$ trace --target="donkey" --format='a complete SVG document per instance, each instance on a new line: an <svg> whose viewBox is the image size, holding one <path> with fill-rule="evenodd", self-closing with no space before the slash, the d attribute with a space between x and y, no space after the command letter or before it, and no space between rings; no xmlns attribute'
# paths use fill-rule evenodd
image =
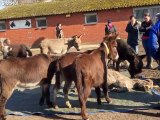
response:
<svg viewBox="0 0 160 120"><path fill-rule="evenodd" d="M8 47L9 50L6 57L5 55L4 58L13 57L31 57L32 56L32 52L31 51L26 45L22 44L18 45L9 45L9 49Z"/></svg>
<svg viewBox="0 0 160 120"><path fill-rule="evenodd" d="M87 99L89 96L91 92L91 88L94 87L95 87L96 92L97 96L97 101L100 105L101 104L100 93L100 87L104 88L103 89L104 95L107 102L110 103L111 101L109 97L108 91L107 78L107 63L108 55L110 55L113 60L118 59L117 54L118 56L118 53L116 49L117 46L114 46L114 50L112 49L113 45L112 46L107 44L103 42L100 47L89 54L82 54L78 56L77 57L73 63L72 65L73 69L73 72L74 80L78 93L81 109L81 114L83 119L86 120L88 119L88 116L86 110L86 105ZM109 51L110 47L112 50Z"/></svg>
<svg viewBox="0 0 160 120"><path fill-rule="evenodd" d="M118 62L117 60L116 63L116 70L118 71L120 70L119 66L122 61L127 60L130 64L128 70L130 74L131 78L134 78L136 74L140 73L142 72L143 64L142 59L147 55L141 55L141 56L137 54L136 53L125 41L121 39L118 39L116 40L118 45L117 44L117 49L119 56Z"/></svg>
<svg viewBox="0 0 160 120"><path fill-rule="evenodd" d="M63 88L64 98L66 102L67 103L65 103L68 108L72 108L72 106L69 101L68 93L70 86L71 88L72 81L74 81L72 70L72 66L71 68L73 62L79 54L83 54L85 53L77 52L69 52L71 53L66 53L66 54L61 56L57 61L58 71L56 74L56 81L54 86L54 90L53 103L54 108L58 109L58 106L56 102L57 100L56 98L58 90L60 89L61 84L64 79L65 83ZM146 91L148 90L146 86L152 87L153 82L150 80L143 80L143 81L139 79L133 79L133 80L123 75L116 71L112 70L108 70L108 84L109 88L111 88L115 87L117 88L113 90L117 92L124 92L128 91L132 89ZM89 54L95 50L90 50L85 52L87 54Z"/></svg>
<svg viewBox="0 0 160 120"><path fill-rule="evenodd" d="M70 48L74 46L78 52L79 50L80 52L81 40L81 36L78 36L76 35L71 38L67 38L55 39L45 39L41 41L40 45L41 53L48 54L52 53L53 54L59 54L57 53L65 54Z"/></svg>
<svg viewBox="0 0 160 120"><path fill-rule="evenodd" d="M25 87L25 88L33 86L40 85L42 88L42 96L40 100L39 104L42 105L44 104L44 100L46 99L46 103L48 106L52 106L52 102L50 100L50 94L49 90L52 78L55 72L55 68L56 62L57 57L50 57L44 54L39 54L34 56L26 58L16 58L12 57L4 60L0 60L0 120L5 120L5 105L7 101L10 97L16 86Z"/></svg>
<svg viewBox="0 0 160 120"><path fill-rule="evenodd" d="M5 59L9 57L27 57L32 56L32 52L31 51L27 46L23 44L17 45L12 45L10 44L10 40L8 39L6 39L0 42L1 44L0 43L1 50L3 54L3 59Z"/></svg>
<svg viewBox="0 0 160 120"><path fill-rule="evenodd" d="M56 75L56 82L54 88L54 99L53 103L55 108L59 108L58 107L56 103L56 97L58 89L60 89L60 87L62 80L61 78L64 77L65 83L64 89L63 89L65 96L66 101L66 105L68 105L68 107L72 107L71 106L68 99L68 91L73 80L74 81L76 79L74 75L73 74L72 68L73 66L72 64L74 60L78 57L82 55L88 55L93 54L94 51L98 51L98 49L95 50L91 50L83 53L68 53L62 56L58 61L58 67L57 67L59 70ZM110 56L112 54L116 54L117 56L116 51L116 43L113 43L116 41L112 41L111 43L111 39L115 39L115 35L113 38L113 36L108 38L110 42L108 42L109 48L107 47L105 47L105 52L110 50L111 51L109 55ZM102 69L102 72L104 67L100 66L100 69ZM106 90L106 88L103 84L104 90L105 92ZM99 48L99 49L102 48L103 45ZM100 65L102 65L102 62L100 62ZM107 98L109 103L109 100L106 96L106 100ZM98 96L99 92L99 90L97 93ZM103 79L103 74L102 76L100 75ZM99 62L99 58L98 56L98 60ZM106 57L104 56L103 56L104 58ZM103 71L102 74L104 73ZM103 62L105 62L104 60ZM106 95L108 95L107 93ZM105 42L104 43L105 45ZM107 48L109 49L106 49ZM105 76L104 77L105 79ZM76 82L75 83L76 85ZM97 88L98 90L98 87Z"/></svg>

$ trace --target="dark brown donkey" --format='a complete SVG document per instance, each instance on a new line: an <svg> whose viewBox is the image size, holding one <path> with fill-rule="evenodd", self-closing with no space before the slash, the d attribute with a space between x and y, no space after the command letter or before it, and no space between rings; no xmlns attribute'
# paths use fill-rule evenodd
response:
<svg viewBox="0 0 160 120"><path fill-rule="evenodd" d="M5 59L11 57L25 57L32 56L32 52L31 51L27 46L23 44L17 45L12 45L10 44L10 40L8 39L5 40L0 42L0 51L2 51L3 55L3 59Z"/></svg>
<svg viewBox="0 0 160 120"><path fill-rule="evenodd" d="M71 86L73 80L74 80L72 71L72 67L71 66L73 62L78 55L83 54L79 52L70 52L72 53L67 53L59 58L57 62L57 66L56 79L53 91L54 91L53 100L53 104L54 108L58 108L58 106L56 102L57 101L56 97L57 99L57 93L61 86L61 84L64 80L65 82L63 90L64 96L66 102L66 106L70 108L71 108L71 105L69 101L68 94L69 89Z"/></svg>
<svg viewBox="0 0 160 120"><path fill-rule="evenodd" d="M71 106L68 99L68 90L70 86L72 81L76 79L76 78L77 77L73 76L73 72L71 68L73 62L76 58L78 56L77 60L79 57L80 56L88 56L88 59L92 58L90 62L92 64L94 64L95 61L95 66L93 71L91 70L89 70L93 72L98 72L95 69L98 68L101 70L99 75L102 79L100 80L102 80L100 84L100 85L103 84L104 91L106 91L108 89L105 87L107 84L104 86L103 81L104 69L106 65L105 60L106 60L106 56L105 53L106 53L110 50L109 56L113 59L117 58L118 60L116 49L116 45L117 45L115 41L115 36L111 36L107 38L107 46L105 42L101 44L101 45L98 49L85 52L86 53L68 53L60 58L58 61L58 64L60 72L58 72L58 76L56 73L56 81L54 89L54 103L55 107L57 106L56 101L56 97L58 89L60 89L60 85L62 81L62 79L63 77L65 81L65 85L63 90L65 95L66 103L67 106L70 107L72 107ZM100 99L99 86L97 86L96 92L97 90L97 95L99 102L101 102ZM100 65L98 65L97 61L99 61ZM90 65L91 64L85 63L89 65L88 67L90 67ZM109 45L109 49L106 50L106 47L107 49ZM97 80L97 85L98 83L98 81ZM94 75L94 74L90 73L93 75ZM93 78L95 80L95 79L97 78ZM94 56L96 57L91 57ZM97 75L95 74L95 76L94 77ZM109 103L109 98L108 101ZM107 93L106 95L108 95ZM92 85L91 86L92 88Z"/></svg>
<svg viewBox="0 0 160 120"><path fill-rule="evenodd" d="M9 45L9 49L8 53L5 54L8 56L5 56L6 58L11 57L28 57L32 56L32 52L31 51L26 45L22 44L18 45Z"/></svg>
<svg viewBox="0 0 160 120"><path fill-rule="evenodd" d="M0 61L0 120L5 120L5 105L7 101L12 94L12 93L16 86L25 87L29 87L39 85L43 86L42 87L42 96L40 100L40 105L42 105L43 104L45 99L48 106L51 106L52 104L50 100L50 96L49 89L51 81L52 78L55 70L54 68L56 56L52 58L44 54L40 54L27 58L10 58L3 60Z"/></svg>

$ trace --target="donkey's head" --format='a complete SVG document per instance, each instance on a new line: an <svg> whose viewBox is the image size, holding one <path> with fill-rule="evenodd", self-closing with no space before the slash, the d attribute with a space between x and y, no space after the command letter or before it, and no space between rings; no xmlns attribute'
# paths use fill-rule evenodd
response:
<svg viewBox="0 0 160 120"><path fill-rule="evenodd" d="M129 72L131 76L131 78L132 78L136 77L134 76L142 72L143 65L143 61L141 60L147 55L136 55L135 53L135 57L134 55L131 62L130 60L130 65L128 69Z"/></svg>
<svg viewBox="0 0 160 120"><path fill-rule="evenodd" d="M74 46L78 52L79 50L80 52L81 47L80 49L81 45L81 34L80 36L74 35L76 36L73 36L71 40L68 40L68 46L67 51L72 47Z"/></svg>
<svg viewBox="0 0 160 120"><path fill-rule="evenodd" d="M106 43L107 47L105 48L108 48L109 53L108 54L109 58L116 61L116 59L117 61L119 57L117 49L117 44L116 39L118 35L117 33L113 33L115 34L106 35L104 38L103 43Z"/></svg>
<svg viewBox="0 0 160 120"><path fill-rule="evenodd" d="M10 47L10 40L6 38L2 39L0 41L0 50L3 54L3 58L7 58L8 57L8 53L13 49Z"/></svg>

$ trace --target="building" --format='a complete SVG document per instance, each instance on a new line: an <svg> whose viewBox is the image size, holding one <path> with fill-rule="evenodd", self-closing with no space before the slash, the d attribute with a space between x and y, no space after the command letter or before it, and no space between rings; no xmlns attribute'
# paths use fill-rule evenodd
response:
<svg viewBox="0 0 160 120"><path fill-rule="evenodd" d="M150 12L153 18L156 12L160 12L160 0L142 0L144 1L136 0L57 0L53 2L39 3L20 5L8 7L0 11L0 38L9 38L13 44L25 44L31 46L37 46L40 41L45 38L56 38L55 27L57 23L61 23L63 27L64 35L66 37L70 37L74 35L82 35L82 43L96 43L101 42L104 36L104 30L108 19L111 19L118 30L120 34L120 37L126 39L127 33L125 32L125 28L129 20L130 15L135 14L138 20L142 20L144 12Z"/></svg>

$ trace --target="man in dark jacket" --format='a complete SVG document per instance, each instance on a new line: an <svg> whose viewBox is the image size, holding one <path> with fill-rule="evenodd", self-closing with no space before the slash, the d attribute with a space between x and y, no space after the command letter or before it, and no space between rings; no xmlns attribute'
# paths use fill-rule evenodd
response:
<svg viewBox="0 0 160 120"><path fill-rule="evenodd" d="M138 54L138 43L139 31L140 25L137 21L135 17L132 15L130 16L130 20L128 24L127 23L126 31L128 34L127 43L134 49L137 54Z"/></svg>
<svg viewBox="0 0 160 120"><path fill-rule="evenodd" d="M149 50L151 55L155 60L160 61L160 13L157 13L156 16L157 21L154 26L153 25L150 31L149 38Z"/></svg>

